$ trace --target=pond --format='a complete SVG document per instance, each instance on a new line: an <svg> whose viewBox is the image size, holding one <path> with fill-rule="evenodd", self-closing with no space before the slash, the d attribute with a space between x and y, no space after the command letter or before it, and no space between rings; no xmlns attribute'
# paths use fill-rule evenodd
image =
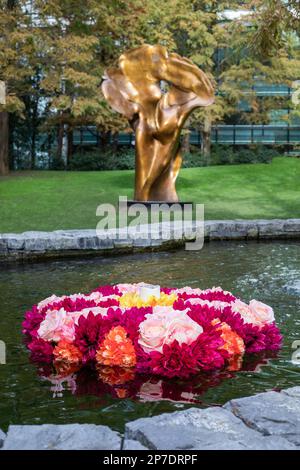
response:
<svg viewBox="0 0 300 470"><path fill-rule="evenodd" d="M300 383L300 366L291 362L293 340L300 340L300 295L288 288L300 280L300 244L294 241L265 243L245 242L210 242L199 252L176 251L171 252L136 254L117 257L51 261L42 263L9 265L0 267L0 339L5 341L7 349L7 365L0 365L0 428L6 430L9 424L76 423L91 423L107 425L122 432L125 422L138 418L195 406L203 407L222 404L233 398L296 385ZM284 336L284 346L277 356L255 357L245 361L240 371L225 371L195 378L189 381L164 381L148 377L136 377L127 388L115 387L114 377L104 378L102 382L94 373L84 370L70 377L64 382L55 380L45 368L38 368L31 363L21 333L21 322L25 311L40 300L54 293L58 295L92 291L97 285L141 281L176 287L188 286L206 288L218 285L246 301L256 298L274 307L277 322Z"/></svg>

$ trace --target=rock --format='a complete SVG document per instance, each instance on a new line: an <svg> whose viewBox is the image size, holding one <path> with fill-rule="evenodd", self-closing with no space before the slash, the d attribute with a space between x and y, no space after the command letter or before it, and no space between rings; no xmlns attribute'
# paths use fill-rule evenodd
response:
<svg viewBox="0 0 300 470"><path fill-rule="evenodd" d="M4 443L3 450L119 450L121 445L121 439L118 433L113 431L107 426L88 424L73 424L61 425L45 424L43 425L11 425Z"/></svg>
<svg viewBox="0 0 300 470"><path fill-rule="evenodd" d="M293 238L295 237L299 237L300 235L300 219L287 219L284 224L284 231L289 233L289 236Z"/></svg>
<svg viewBox="0 0 300 470"><path fill-rule="evenodd" d="M2 237L3 240L5 240L7 247L10 250L20 250L24 249L25 244L25 240L23 234L3 234Z"/></svg>
<svg viewBox="0 0 300 470"><path fill-rule="evenodd" d="M123 444L122 450L147 450L147 448L140 443L140 442L136 440L126 439Z"/></svg>
<svg viewBox="0 0 300 470"><path fill-rule="evenodd" d="M292 449L296 447L283 438L273 437L264 437L259 433L249 428L239 419L229 411L222 408L214 407L216 408L199 409L193 408L168 414L164 414L150 418L143 418L126 424L125 431L125 440L134 440L138 442L149 449L170 450L215 450L219 449L234 450L242 450Z"/></svg>
<svg viewBox="0 0 300 470"><path fill-rule="evenodd" d="M161 247L163 249L172 249L194 241L196 237L202 241L203 236L206 240L255 239L300 238L300 219L252 220L207 220L204 224L204 234L202 220L186 221L183 224L181 220L168 221L164 219L161 223L145 224L106 230L102 229L60 230L51 232L31 231L20 234L7 233L0 235L0 261L23 259L31 259L63 256L67 254L78 254L88 252L110 253L117 254L125 251L150 250ZM297 280L294 285L285 287L292 293L299 294L300 287Z"/></svg>
<svg viewBox="0 0 300 470"><path fill-rule="evenodd" d="M264 435L275 436L280 436L300 447L300 398L295 394L299 392L292 389L287 389L290 390L280 393L271 391L254 396L232 400L225 405L226 409L231 411L239 418L250 427L258 431Z"/></svg>
<svg viewBox="0 0 300 470"><path fill-rule="evenodd" d="M287 234L285 233L284 226L285 221L280 219L273 219L271 220L260 220L258 226L259 234L259 238L275 238L273 237L285 238Z"/></svg>
<svg viewBox="0 0 300 470"><path fill-rule="evenodd" d="M151 238L147 238L141 239L137 238L133 240L133 245L134 247L145 248L151 246Z"/></svg>
<svg viewBox="0 0 300 470"><path fill-rule="evenodd" d="M292 397L299 398L300 400L300 386L296 386L296 387L289 388L281 391L282 394L285 394Z"/></svg>
<svg viewBox="0 0 300 470"><path fill-rule="evenodd" d="M3 445L4 441L6 437L5 433L0 429L0 449Z"/></svg>
<svg viewBox="0 0 300 470"><path fill-rule="evenodd" d="M128 238L124 239L118 239L114 240L114 248L121 249L127 249L132 248L133 244L133 241Z"/></svg>
<svg viewBox="0 0 300 470"><path fill-rule="evenodd" d="M7 251L7 241L2 238L0 234L0 253L5 253L6 255Z"/></svg>

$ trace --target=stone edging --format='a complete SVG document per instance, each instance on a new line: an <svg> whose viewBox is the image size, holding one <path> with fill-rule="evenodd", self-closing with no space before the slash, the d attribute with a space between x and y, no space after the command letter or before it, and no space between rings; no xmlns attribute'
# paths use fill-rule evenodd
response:
<svg viewBox="0 0 300 470"><path fill-rule="evenodd" d="M77 424L55 425L51 424L37 425L10 426L6 436L0 429L0 447L4 450L145 450L300 450L300 386L278 392L272 391L248 397L231 400L222 407L194 408L164 414L149 418L141 418L126 424L123 436L106 426L90 424Z"/></svg>
<svg viewBox="0 0 300 470"><path fill-rule="evenodd" d="M51 232L32 231L19 234L9 233L0 234L0 262L19 260L74 256L106 254L115 255L139 251L149 251L175 248L183 245L188 241L194 241L197 236L203 234L203 225L194 222L184 227L177 223L164 222L159 224L141 225L138 232L134 227L127 229L118 229L116 233L111 230L103 231L96 234L96 230L59 230ZM204 236L206 241L215 240L254 240L277 239L300 239L300 219L273 219L271 220L223 220L205 221L204 228Z"/></svg>

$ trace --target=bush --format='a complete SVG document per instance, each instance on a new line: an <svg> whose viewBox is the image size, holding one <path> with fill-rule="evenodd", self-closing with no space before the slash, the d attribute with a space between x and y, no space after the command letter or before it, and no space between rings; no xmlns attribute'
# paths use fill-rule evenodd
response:
<svg viewBox="0 0 300 470"><path fill-rule="evenodd" d="M280 155L279 149L275 148L269 147L262 145L254 145L247 147L241 147L223 146L219 145L213 147L212 152L211 160L214 165L234 164L251 163L271 163L273 158Z"/></svg>
<svg viewBox="0 0 300 470"><path fill-rule="evenodd" d="M70 162L67 170L80 171L123 170L130 170L135 168L135 152L134 148L122 147L115 153L112 151L104 151L98 148L94 148L73 154ZM270 163L273 157L281 155L277 148L271 148L261 145L255 145L247 147L220 145L212 145L210 165L220 165L250 163ZM205 166L206 163L200 151L199 147L191 146L190 153L183 155L183 168L189 168ZM64 169L63 162L53 159L51 169Z"/></svg>
<svg viewBox="0 0 300 470"><path fill-rule="evenodd" d="M88 152L74 153L68 166L68 170L79 171L112 170L126 170L134 168L135 157L133 149L121 149L116 153L109 151L104 152L99 149L93 149Z"/></svg>
<svg viewBox="0 0 300 470"><path fill-rule="evenodd" d="M53 156L50 160L49 169L52 170L65 170L65 164L63 160L58 158L55 156Z"/></svg>
<svg viewBox="0 0 300 470"><path fill-rule="evenodd" d="M183 155L183 160L182 167L185 168L191 168L204 166L205 164L202 154L198 151L200 150L198 148L197 151L192 151L189 153Z"/></svg>

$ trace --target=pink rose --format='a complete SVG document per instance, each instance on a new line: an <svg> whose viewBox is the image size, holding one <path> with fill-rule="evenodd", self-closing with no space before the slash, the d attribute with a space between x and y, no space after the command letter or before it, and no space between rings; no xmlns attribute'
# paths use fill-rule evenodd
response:
<svg viewBox="0 0 300 470"><path fill-rule="evenodd" d="M197 288L192 288L188 286L185 286L185 287L173 290L172 289L172 293L179 294L184 294L184 293L188 295L199 295L203 292L201 289Z"/></svg>
<svg viewBox="0 0 300 470"><path fill-rule="evenodd" d="M239 300L237 300L231 304L233 312L240 314L245 323L249 323L261 327L267 324L274 322L275 320L273 309L267 305L261 302L255 300L251 300L250 304L248 305L243 302Z"/></svg>
<svg viewBox="0 0 300 470"><path fill-rule="evenodd" d="M228 302L218 301L217 300L213 301L204 300L199 298L190 298L185 301L185 303L189 303L192 305L197 305L208 306L208 307L217 309L222 311L225 307L230 306L231 306L231 303Z"/></svg>
<svg viewBox="0 0 300 470"><path fill-rule="evenodd" d="M251 310L249 306L245 303L237 299L231 304L232 310L235 313L239 313L245 323L248 323L256 325L256 319Z"/></svg>
<svg viewBox="0 0 300 470"><path fill-rule="evenodd" d="M203 328L186 314L186 311L177 311L167 307L158 307L154 309L152 314L147 314L144 321L139 326L140 335L138 341L145 352L149 353L153 351L157 351L162 352L164 344L169 344L176 340L177 340L179 344L190 344L197 339L199 335L203 332Z"/></svg>
<svg viewBox="0 0 300 470"><path fill-rule="evenodd" d="M85 308L80 311L70 312L71 317L73 318L76 324L77 324L80 317L84 316L86 319L90 311L91 312L95 315L101 315L102 317L107 316L107 313L109 309L117 310L115 309L124 310L119 308L121 307L116 306L106 307L99 307L95 306L97 307L89 307Z"/></svg>
<svg viewBox="0 0 300 470"><path fill-rule="evenodd" d="M38 330L38 336L46 341L51 341L58 342L61 340L65 340L71 342L75 339L74 325L74 321L71 315L67 313L64 309L58 310L48 310L45 319L42 321Z"/></svg>
<svg viewBox="0 0 300 470"><path fill-rule="evenodd" d="M251 300L249 304L250 309L255 318L257 323L261 325L264 325L272 323L275 321L275 318L273 309L269 306L261 302L255 300Z"/></svg>
<svg viewBox="0 0 300 470"><path fill-rule="evenodd" d="M134 293L138 292L138 288L142 286L146 286L147 284L143 282L139 282L141 283L127 283L117 284L116 286L118 289L122 294L122 295L128 293Z"/></svg>

